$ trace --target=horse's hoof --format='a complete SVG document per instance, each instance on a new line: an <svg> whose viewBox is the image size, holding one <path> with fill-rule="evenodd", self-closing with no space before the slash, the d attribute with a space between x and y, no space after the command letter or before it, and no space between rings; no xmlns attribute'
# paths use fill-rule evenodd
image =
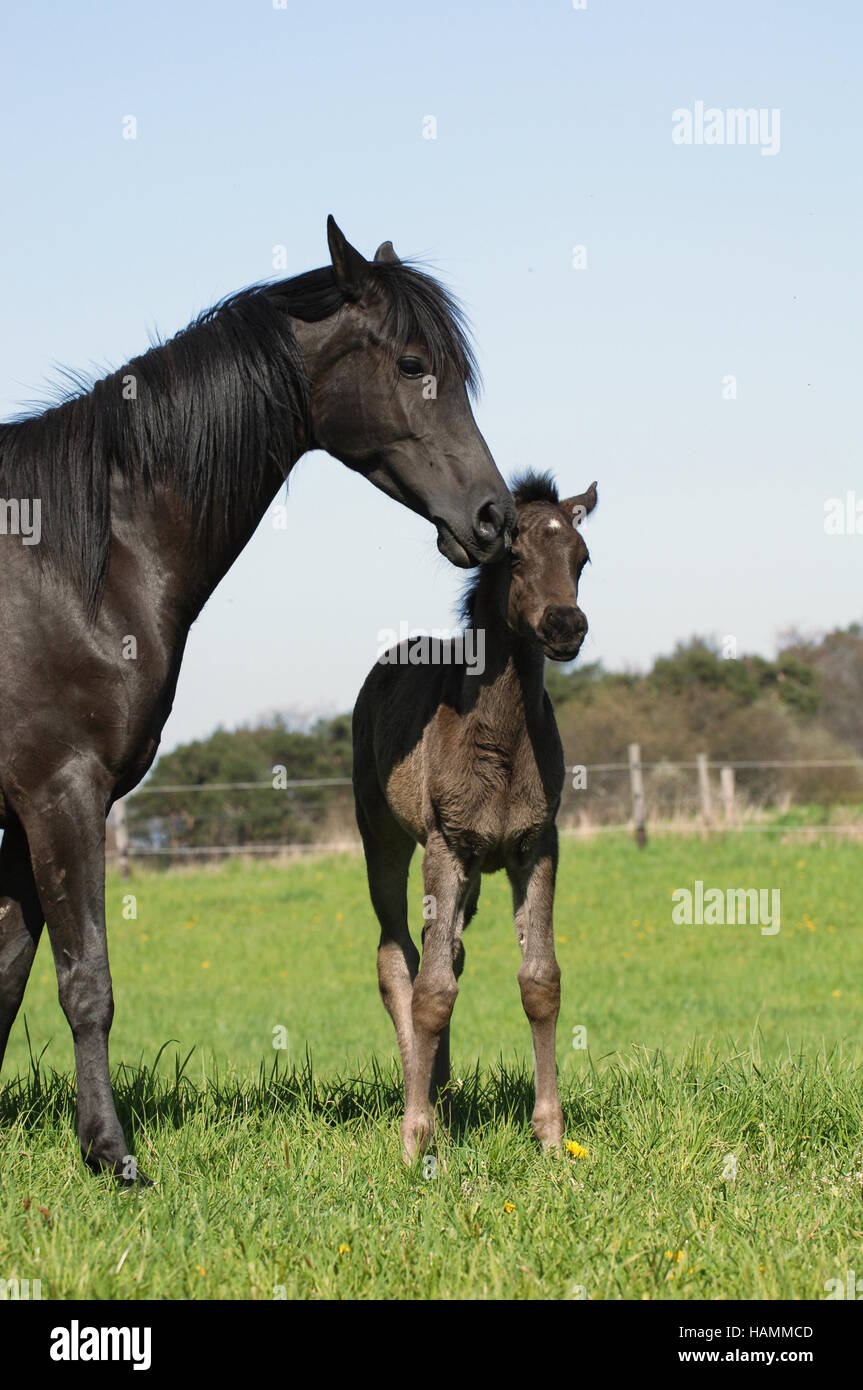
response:
<svg viewBox="0 0 863 1390"><path fill-rule="evenodd" d="M137 1161L133 1155L126 1153L116 1157L109 1152L100 1152L90 1147L85 1151L82 1146L82 1156L87 1167L96 1174L108 1173L117 1179L118 1184L126 1188L142 1188L154 1186L152 1182L138 1166Z"/></svg>
<svg viewBox="0 0 863 1390"><path fill-rule="evenodd" d="M117 1174L118 1180L123 1188L127 1190L142 1189L149 1189L155 1186L154 1181L147 1176L142 1170L137 1169L134 1177L126 1177L121 1174Z"/></svg>

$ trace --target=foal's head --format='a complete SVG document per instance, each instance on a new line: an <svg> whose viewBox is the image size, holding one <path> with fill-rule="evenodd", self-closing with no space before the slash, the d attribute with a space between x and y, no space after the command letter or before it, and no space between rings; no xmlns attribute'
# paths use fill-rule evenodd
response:
<svg viewBox="0 0 863 1390"><path fill-rule="evenodd" d="M560 500L551 475L530 473L515 483L513 489L517 511L517 532L509 560L510 579L507 616L510 627L522 635L537 640L545 655L556 661L570 661L577 655L588 628L587 619L577 603L579 578L589 558L588 550L579 530L580 524L596 505L597 489L594 482L585 493Z"/></svg>

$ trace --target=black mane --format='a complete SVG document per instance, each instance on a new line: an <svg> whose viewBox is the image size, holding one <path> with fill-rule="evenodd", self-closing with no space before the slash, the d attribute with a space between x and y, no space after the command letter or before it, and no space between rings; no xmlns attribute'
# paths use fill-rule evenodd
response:
<svg viewBox="0 0 863 1390"><path fill-rule="evenodd" d="M308 437L309 387L290 317L314 323L337 313L344 301L330 266L281 281L252 286L224 299L180 332L96 382L68 373L72 391L58 402L0 424L0 497L40 498L42 514L42 552L78 585L90 618L97 612L107 566L111 531L110 476L114 470L131 484L150 492L157 483L170 480L190 515L198 518L201 534L216 543L253 519L253 500L274 466L286 477ZM435 375L456 372L475 392L478 373L462 310L442 285L414 266L400 262L369 262L368 274L387 302L385 326L395 357L409 341L425 343ZM134 379L136 398L128 399L129 380Z"/></svg>
<svg viewBox="0 0 863 1390"><path fill-rule="evenodd" d="M560 500L556 483L550 470L539 472L527 470L512 481L510 488L517 506L537 501L558 504Z"/></svg>
<svg viewBox="0 0 863 1390"><path fill-rule="evenodd" d="M528 469L514 478L509 485L517 508L532 502L560 503L557 485L550 470L540 472ZM500 566L508 564L508 555L496 564L476 567L460 597L458 608L459 621L467 628L474 624L476 598L481 586L493 583Z"/></svg>

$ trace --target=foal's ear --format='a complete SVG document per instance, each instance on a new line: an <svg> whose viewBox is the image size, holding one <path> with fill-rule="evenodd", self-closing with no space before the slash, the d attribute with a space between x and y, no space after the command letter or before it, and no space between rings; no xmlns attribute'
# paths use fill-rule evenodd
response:
<svg viewBox="0 0 863 1390"><path fill-rule="evenodd" d="M347 300L357 301L361 296L366 277L367 263L363 255L349 243L330 214L327 220L327 237L336 284Z"/></svg>
<svg viewBox="0 0 863 1390"><path fill-rule="evenodd" d="M560 505L571 513L573 525L577 527L594 509L598 500L597 485L594 481L586 492L563 500Z"/></svg>
<svg viewBox="0 0 863 1390"><path fill-rule="evenodd" d="M373 260L378 263L385 262L399 264L400 262L399 258L393 247L392 242L388 240L381 244L376 251Z"/></svg>

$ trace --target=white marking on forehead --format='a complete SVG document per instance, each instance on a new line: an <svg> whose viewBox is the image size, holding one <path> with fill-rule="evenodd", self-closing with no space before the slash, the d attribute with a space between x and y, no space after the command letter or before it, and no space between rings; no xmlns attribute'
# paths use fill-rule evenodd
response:
<svg viewBox="0 0 863 1390"><path fill-rule="evenodd" d="M562 523L556 519L550 519L546 526L547 531L554 531L562 529Z"/></svg>

